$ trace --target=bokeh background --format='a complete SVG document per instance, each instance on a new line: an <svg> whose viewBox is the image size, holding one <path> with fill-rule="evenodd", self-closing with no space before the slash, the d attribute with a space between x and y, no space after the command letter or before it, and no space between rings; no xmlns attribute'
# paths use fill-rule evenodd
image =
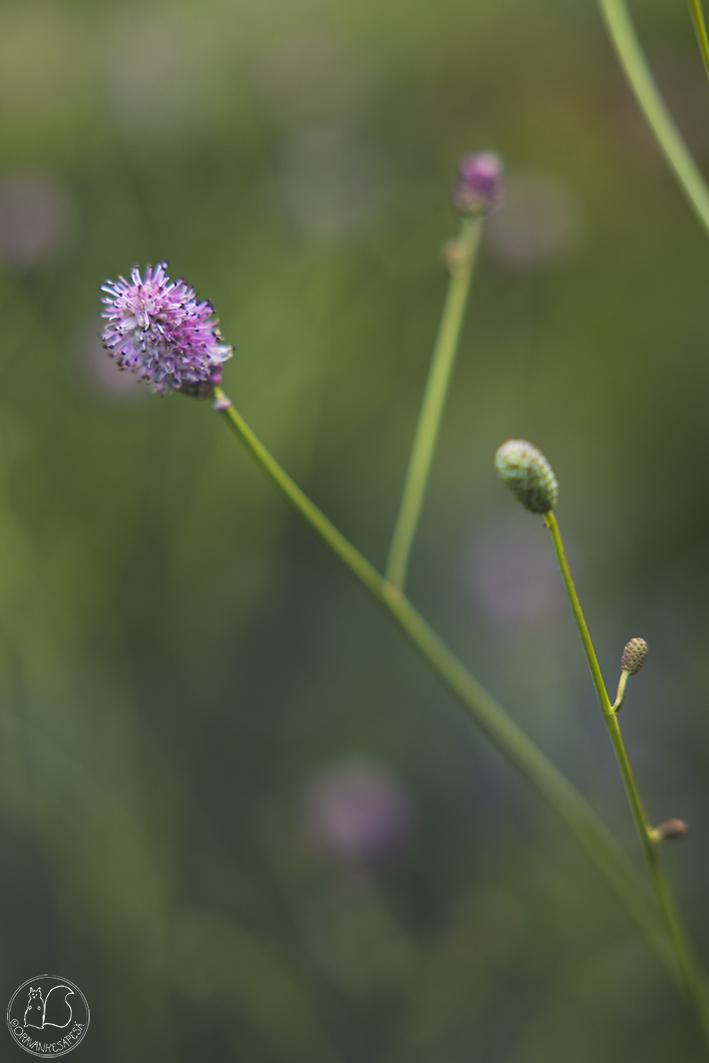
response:
<svg viewBox="0 0 709 1063"><path fill-rule="evenodd" d="M93 1023L76 1061L267 1063L682 1063L706 1059L693 1017L587 857L480 734L375 607L280 500L204 402L158 398L115 369L97 341L100 282L161 259L214 303L235 356L225 374L226 391L287 469L376 564L383 565L445 287L440 247L456 228L448 193L461 153L494 148L507 160L507 200L489 224L411 573L410 596L514 717L586 794L638 861L638 846L545 531L496 481L491 457L506 437L528 437L550 457L562 486L558 511L609 687L627 638L644 635L652 655L630 689L622 723L652 819L687 817L693 833L666 858L700 952L709 957L709 796L708 309L709 247L647 133L617 67L592 0L113 0L3 0L0 4L0 472L0 1001L31 975L53 970L77 982L90 1002ZM654 70L699 161L709 167L709 93L684 6L654 0L637 13ZM6 1034L2 1059L22 1058Z"/></svg>

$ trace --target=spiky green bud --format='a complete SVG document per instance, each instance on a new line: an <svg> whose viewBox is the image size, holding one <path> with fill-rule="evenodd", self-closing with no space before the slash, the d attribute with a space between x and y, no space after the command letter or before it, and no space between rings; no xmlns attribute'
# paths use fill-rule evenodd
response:
<svg viewBox="0 0 709 1063"><path fill-rule="evenodd" d="M550 465L542 453L527 441L518 439L505 442L496 452L495 465L500 478L522 504L531 512L543 514L548 512L555 506L558 496L558 484Z"/></svg>
<svg viewBox="0 0 709 1063"><path fill-rule="evenodd" d="M621 669L631 675L636 674L642 667L647 656L648 648L646 641L641 638L632 638L626 645L623 651L621 659Z"/></svg>

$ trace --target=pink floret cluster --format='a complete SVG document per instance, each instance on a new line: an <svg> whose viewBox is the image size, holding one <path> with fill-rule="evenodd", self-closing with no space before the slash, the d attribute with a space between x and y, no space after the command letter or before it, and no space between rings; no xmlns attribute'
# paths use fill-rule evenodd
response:
<svg viewBox="0 0 709 1063"><path fill-rule="evenodd" d="M222 379L222 365L232 354L232 348L223 342L211 304L207 301L198 301L194 290L181 279L172 282L166 273L167 263L163 262L154 267L148 266L143 279L138 268L134 266L129 282L122 277L115 281L107 281L102 287L105 309L101 315L107 322L101 336L104 345L121 370L131 371L150 384L155 392L169 394L176 390L197 397L207 396Z"/></svg>
<svg viewBox="0 0 709 1063"><path fill-rule="evenodd" d="M486 213L498 203L501 196L503 165L501 158L496 153L483 151L466 155L459 162L457 180L453 189L453 202L456 209L462 214L471 215Z"/></svg>

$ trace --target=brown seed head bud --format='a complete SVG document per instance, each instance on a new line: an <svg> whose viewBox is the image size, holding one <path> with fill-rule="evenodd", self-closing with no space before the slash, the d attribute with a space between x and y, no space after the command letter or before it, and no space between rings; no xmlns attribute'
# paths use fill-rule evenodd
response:
<svg viewBox="0 0 709 1063"><path fill-rule="evenodd" d="M640 670L644 663L648 650L647 642L641 638L632 638L626 645L623 651L621 659L621 669L630 675L634 675Z"/></svg>
<svg viewBox="0 0 709 1063"><path fill-rule="evenodd" d="M661 840L672 840L682 838L688 833L689 829L688 824L684 821L677 818L673 818L662 823L655 828L655 834Z"/></svg>

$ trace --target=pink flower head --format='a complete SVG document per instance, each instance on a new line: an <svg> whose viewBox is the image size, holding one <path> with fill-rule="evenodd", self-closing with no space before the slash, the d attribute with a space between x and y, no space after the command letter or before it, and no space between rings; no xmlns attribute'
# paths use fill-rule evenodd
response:
<svg viewBox="0 0 709 1063"><path fill-rule="evenodd" d="M129 370L151 385L155 392L169 394L175 390L197 397L205 397L221 382L223 362L232 356L232 348L223 342L211 304L207 301L199 302L193 289L180 279L172 283L166 273L167 262L161 262L155 268L148 266L143 279L137 266L132 269L130 283L120 276L117 282L107 281L102 287L105 309L101 315L108 322L101 336L104 345L121 370Z"/></svg>
<svg viewBox="0 0 709 1063"><path fill-rule="evenodd" d="M501 158L493 152L479 152L464 156L459 162L458 177L453 189L453 204L459 213L470 215L486 213L499 201L501 194L503 164Z"/></svg>

